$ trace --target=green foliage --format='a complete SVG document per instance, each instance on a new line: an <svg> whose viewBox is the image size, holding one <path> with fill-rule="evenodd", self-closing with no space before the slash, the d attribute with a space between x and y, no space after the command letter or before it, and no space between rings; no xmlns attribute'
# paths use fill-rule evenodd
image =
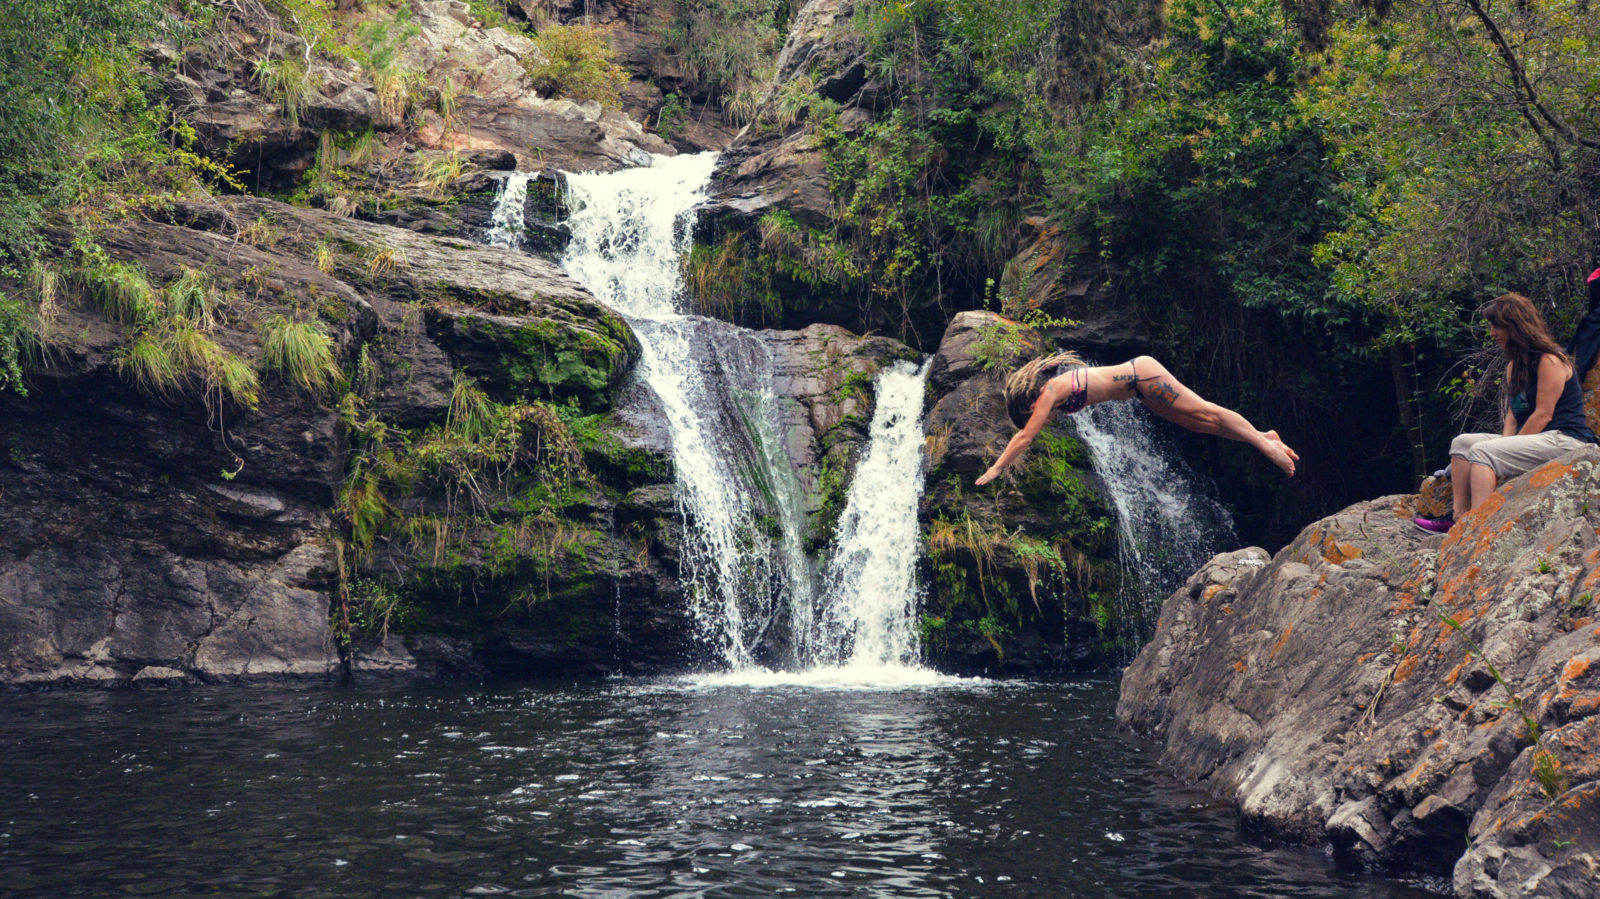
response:
<svg viewBox="0 0 1600 899"><path fill-rule="evenodd" d="M286 380L315 395L324 395L343 376L334 358L334 343L320 321L296 321L281 315L273 315L264 320L261 325L262 349L260 368L264 374L278 374Z"/></svg>
<svg viewBox="0 0 1600 899"><path fill-rule="evenodd" d="M365 20L357 27L352 45L346 49L350 56L367 74L372 81L383 114L397 120L404 118L416 103L423 85L422 76L405 65L400 52L407 42L421 34L420 28L411 20L412 14L408 4L401 4L392 15L375 17Z"/></svg>
<svg viewBox="0 0 1600 899"><path fill-rule="evenodd" d="M317 86L304 60L294 56L286 56L278 59L264 58L255 62L254 77L264 94L278 103L281 112L291 125L298 126L304 111L317 94Z"/></svg>
<svg viewBox="0 0 1600 899"><path fill-rule="evenodd" d="M419 607L412 596L396 584L374 578L356 578L347 585L348 598L347 603L351 629L355 635L371 637L380 641L385 640L391 631L402 633L418 631L425 619L424 610Z"/></svg>
<svg viewBox="0 0 1600 899"><path fill-rule="evenodd" d="M106 261L91 264L82 269L81 276L91 297L110 318L122 322L136 324L153 320L159 313L157 295L144 272L132 263Z"/></svg>
<svg viewBox="0 0 1600 899"><path fill-rule="evenodd" d="M544 60L540 63L531 56L525 62L535 90L547 96L561 96L582 102L595 101L608 110L621 106L621 91L629 79L627 71L614 62L614 53L603 29L594 26L576 25L546 25L533 39Z"/></svg>
<svg viewBox="0 0 1600 899"><path fill-rule="evenodd" d="M153 72L141 53L151 39L179 45L203 33L211 16L184 3L185 15L157 0L39 0L27 3L27 15L0 15L0 111L0 259L0 274L17 275L43 248L42 218L51 210L70 210L74 223L92 225L135 209L158 205L181 193L231 178L225 166L194 154L195 130L172 114L160 99L159 82L165 73Z"/></svg>
<svg viewBox="0 0 1600 899"><path fill-rule="evenodd" d="M726 117L735 122L750 122L766 84L773 76L773 64L785 38L789 19L800 4L787 0L667 0L660 21L661 60L667 61L688 92L721 106Z"/></svg>
<svg viewBox="0 0 1600 899"><path fill-rule="evenodd" d="M37 327L32 312L21 300L12 298L0 291L0 390L9 389L25 397L27 392L23 379L23 364L32 354L37 338Z"/></svg>
<svg viewBox="0 0 1600 899"><path fill-rule="evenodd" d="M248 362L223 350L201 327L185 318L174 315L143 326L131 345L123 350L118 360L119 369L140 389L159 396L172 396L192 385L209 403L225 397L238 406L254 408L259 401L259 380Z"/></svg>
<svg viewBox="0 0 1600 899"><path fill-rule="evenodd" d="M982 370L986 370L997 367L1005 371L1015 368L1025 357L1033 355L1037 351L1029 327L1019 322L1003 318L994 318L978 328L978 339L972 344L972 356Z"/></svg>
<svg viewBox="0 0 1600 899"><path fill-rule="evenodd" d="M788 312L808 313L813 311L793 304L814 298L856 292L864 287L847 251L827 232L801 226L788 211L776 210L764 215L757 226L759 242L753 246L747 238L732 233L713 245L695 243L684 259L684 278L689 294L703 312L753 327L782 325Z"/></svg>
<svg viewBox="0 0 1600 899"><path fill-rule="evenodd" d="M666 95L656 117L656 130L661 137L670 142L681 136L685 129L689 110L688 105L682 95L676 91Z"/></svg>
<svg viewBox="0 0 1600 899"><path fill-rule="evenodd" d="M1592 115L1598 88L1592 75L1600 61L1600 31L1585 0L1536 0L1511 7L1479 6L1510 44L1517 66L1534 75L1536 107L1520 88L1484 21L1465 2L1403 5L1381 19L1356 18L1334 24L1326 63L1298 97L1300 110L1327 134L1345 219L1317 245L1317 261L1332 268L1335 292L1383 313L1386 342L1428 340L1448 348L1482 343L1482 334L1463 316L1494 290L1513 288L1537 299L1575 300L1594 247L1592 235L1600 203L1593 185L1600 170L1600 132ZM1565 136L1556 124L1567 124L1574 133Z"/></svg>

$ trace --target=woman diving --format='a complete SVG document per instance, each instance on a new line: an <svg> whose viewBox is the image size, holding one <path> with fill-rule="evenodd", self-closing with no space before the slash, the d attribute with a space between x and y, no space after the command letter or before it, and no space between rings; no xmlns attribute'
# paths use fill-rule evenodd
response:
<svg viewBox="0 0 1600 899"><path fill-rule="evenodd" d="M1249 443L1291 477L1299 456L1281 441L1275 431L1259 431L1237 412L1204 400L1185 386L1152 357L1142 355L1120 365L1090 366L1071 352L1040 357L1020 367L1007 378L1004 389L1009 417L1019 429L992 466L974 482L981 486L991 481L1024 452L1059 407L1069 415L1096 403L1137 398L1155 414L1190 430Z"/></svg>

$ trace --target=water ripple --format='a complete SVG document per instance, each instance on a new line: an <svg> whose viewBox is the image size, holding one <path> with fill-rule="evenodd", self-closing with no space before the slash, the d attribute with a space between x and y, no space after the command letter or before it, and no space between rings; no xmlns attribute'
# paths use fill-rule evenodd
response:
<svg viewBox="0 0 1600 899"><path fill-rule="evenodd" d="M1417 888L1333 870L1319 854L1257 845L1242 839L1231 811L1164 778L1145 750L1112 732L1113 681L1063 685L963 681L878 690L700 680L374 690L234 690L14 696L0 710L0 861L8 896L71 896L257 893L638 897L833 896L1179 896L1412 897Z"/></svg>

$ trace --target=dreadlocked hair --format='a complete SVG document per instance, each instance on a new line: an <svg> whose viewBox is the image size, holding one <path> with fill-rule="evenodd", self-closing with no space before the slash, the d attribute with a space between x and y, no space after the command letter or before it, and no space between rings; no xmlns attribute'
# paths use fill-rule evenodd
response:
<svg viewBox="0 0 1600 899"><path fill-rule="evenodd" d="M1086 366L1086 362L1073 352L1060 352L1037 358L1025 364L1010 374L1005 381L1004 390L1008 414L1013 424L1018 428L1023 428L1032 414L1034 404L1041 392L1046 381L1058 374L1057 368L1063 366L1069 367Z"/></svg>

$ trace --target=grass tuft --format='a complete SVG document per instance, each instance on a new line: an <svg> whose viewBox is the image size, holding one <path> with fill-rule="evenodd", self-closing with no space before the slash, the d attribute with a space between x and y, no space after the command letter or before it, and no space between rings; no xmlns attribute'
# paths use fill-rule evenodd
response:
<svg viewBox="0 0 1600 899"><path fill-rule="evenodd" d="M118 367L140 390L165 397L177 391L184 370L178 361L173 343L154 333L144 333L139 336L118 359Z"/></svg>
<svg viewBox="0 0 1600 899"><path fill-rule="evenodd" d="M292 321L280 315L273 315L262 323L263 352L261 366L264 373L274 373L314 394L321 395L330 389L342 376L334 360L333 341L319 322Z"/></svg>
<svg viewBox="0 0 1600 899"><path fill-rule="evenodd" d="M208 277L202 271L185 266L178 277L164 287L162 294L169 315L187 320L202 328L209 329L216 324L217 303Z"/></svg>
<svg viewBox="0 0 1600 899"><path fill-rule="evenodd" d="M157 318L158 310L157 296L144 272L135 265L119 262L107 262L87 268L82 275L92 299L112 318L121 322L138 323Z"/></svg>

